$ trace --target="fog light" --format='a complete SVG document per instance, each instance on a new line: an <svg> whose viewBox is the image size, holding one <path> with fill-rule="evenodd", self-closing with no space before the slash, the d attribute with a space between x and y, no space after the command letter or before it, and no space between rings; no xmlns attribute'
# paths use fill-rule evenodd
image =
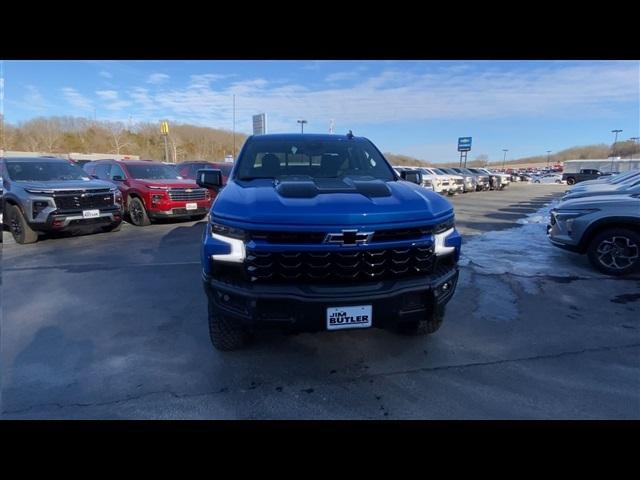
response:
<svg viewBox="0 0 640 480"><path fill-rule="evenodd" d="M55 228L59 228L63 226L64 222L64 220L62 219L54 219L52 223L52 226Z"/></svg>
<svg viewBox="0 0 640 480"><path fill-rule="evenodd" d="M447 282L442 285L442 290L445 291L449 290L450 286L449 282Z"/></svg>

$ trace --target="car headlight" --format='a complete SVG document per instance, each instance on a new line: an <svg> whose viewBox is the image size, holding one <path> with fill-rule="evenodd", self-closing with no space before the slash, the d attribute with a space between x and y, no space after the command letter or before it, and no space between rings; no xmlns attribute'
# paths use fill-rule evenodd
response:
<svg viewBox="0 0 640 480"><path fill-rule="evenodd" d="M455 218L453 217L446 221L436 225L433 228L433 233L435 234L439 234L447 231L455 227Z"/></svg>
<svg viewBox="0 0 640 480"><path fill-rule="evenodd" d="M212 260L226 262L241 263L245 260L246 256L245 240L247 236L245 231L243 230L212 222L210 224L211 234L212 238L221 242L228 244L230 249L229 253L221 254L214 254L211 256Z"/></svg>
<svg viewBox="0 0 640 480"><path fill-rule="evenodd" d="M210 225L212 235L216 235L236 239L243 240L243 241L247 239L246 231L240 229L217 223L212 222Z"/></svg>
<svg viewBox="0 0 640 480"><path fill-rule="evenodd" d="M572 219L594 212L600 209L568 209L567 210L559 209L555 210L556 219L561 220L565 220Z"/></svg>

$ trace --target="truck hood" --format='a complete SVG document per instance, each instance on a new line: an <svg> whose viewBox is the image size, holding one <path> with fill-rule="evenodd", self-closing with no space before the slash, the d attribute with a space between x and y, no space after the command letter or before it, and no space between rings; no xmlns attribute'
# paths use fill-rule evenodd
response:
<svg viewBox="0 0 640 480"><path fill-rule="evenodd" d="M135 182L141 185L148 187L154 186L170 188L201 188L196 184L195 180L185 179L165 179L151 180L135 179Z"/></svg>
<svg viewBox="0 0 640 480"><path fill-rule="evenodd" d="M251 181L231 181L221 190L212 207L213 217L239 223L306 226L345 225L350 226L415 222L433 223L454 213L452 205L440 195L410 182L373 180L356 184L347 179L331 179L328 185L321 181L315 180L296 182L283 181L279 183L271 179L258 179Z"/></svg>
<svg viewBox="0 0 640 480"><path fill-rule="evenodd" d="M33 190L74 190L114 188L112 183L100 180L87 178L87 180L66 180L44 181L36 181L16 182L23 188Z"/></svg>

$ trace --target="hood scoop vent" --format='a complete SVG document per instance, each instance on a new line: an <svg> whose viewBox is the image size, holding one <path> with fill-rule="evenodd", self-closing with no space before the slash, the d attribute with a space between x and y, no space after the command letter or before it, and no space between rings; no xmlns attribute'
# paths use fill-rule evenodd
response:
<svg viewBox="0 0 640 480"><path fill-rule="evenodd" d="M356 177L332 178L314 178L307 176L283 176L275 180L275 188L279 195L286 198L313 198L320 194L337 193L347 193L360 194L369 198L382 197L386 197L391 196L391 191L384 181L371 177L362 176Z"/></svg>

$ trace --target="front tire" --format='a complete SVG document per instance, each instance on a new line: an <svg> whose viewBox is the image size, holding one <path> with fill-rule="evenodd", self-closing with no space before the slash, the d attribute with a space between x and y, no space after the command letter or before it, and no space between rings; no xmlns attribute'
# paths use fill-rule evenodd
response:
<svg viewBox="0 0 640 480"><path fill-rule="evenodd" d="M147 226L151 224L151 222L149 218L143 203L139 198L134 197L129 199L128 211L132 224L139 226Z"/></svg>
<svg viewBox="0 0 640 480"><path fill-rule="evenodd" d="M237 322L230 319L218 311L209 303L208 312L209 333L212 344L218 351L233 351L241 348L246 344L247 334L246 330Z"/></svg>
<svg viewBox="0 0 640 480"><path fill-rule="evenodd" d="M626 275L640 269L640 233L626 229L617 229L616 228L606 230L596 235L589 244L587 251L587 256L594 267L599 271L608 275L617 276Z"/></svg>
<svg viewBox="0 0 640 480"><path fill-rule="evenodd" d="M570 177L568 178L567 179L567 185L574 185L576 182L575 178L571 177Z"/></svg>
<svg viewBox="0 0 640 480"><path fill-rule="evenodd" d="M38 235L27 223L19 208L14 205L9 205L6 210L6 221L14 239L19 244L28 244L35 243L38 239Z"/></svg>
<svg viewBox="0 0 640 480"><path fill-rule="evenodd" d="M426 319L419 321L402 323L398 324L398 333L406 335L426 335L434 333L440 328L443 322L446 310L444 305L443 305L434 309L428 314Z"/></svg>

